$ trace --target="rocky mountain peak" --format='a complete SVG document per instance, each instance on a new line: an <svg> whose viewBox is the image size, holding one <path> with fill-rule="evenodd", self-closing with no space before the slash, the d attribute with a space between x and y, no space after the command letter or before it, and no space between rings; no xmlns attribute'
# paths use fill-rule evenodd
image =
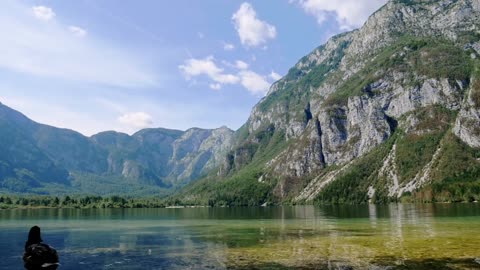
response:
<svg viewBox="0 0 480 270"><path fill-rule="evenodd" d="M359 198L368 198L374 189L381 200L397 198L426 186L433 181L442 181L447 174L437 167L447 146L449 150L462 145L475 148L480 146L480 113L476 104L480 104L480 93L478 81L480 36L480 0L475 0L392 0L371 16L360 29L335 36L303 58L281 79L273 84L267 95L253 109L245 126L236 132L237 140L220 173L221 177L243 175L254 169L251 185L273 185L273 197L284 199L293 196L299 201L332 198L332 189L356 185ZM383 163L396 168L391 174L377 174ZM433 142L424 156L415 152L415 147L423 148L426 141ZM373 155L376 159L367 166L362 162ZM350 172L359 182L345 183L354 180L347 177ZM422 157L415 165L406 160ZM390 191L382 193L385 187L390 187ZM472 166L478 166L471 156ZM382 152L385 147L391 155Z"/></svg>

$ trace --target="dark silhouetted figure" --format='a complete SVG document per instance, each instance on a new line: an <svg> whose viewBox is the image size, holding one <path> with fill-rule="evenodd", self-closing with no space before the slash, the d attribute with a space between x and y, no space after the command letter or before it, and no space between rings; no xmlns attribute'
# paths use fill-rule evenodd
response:
<svg viewBox="0 0 480 270"><path fill-rule="evenodd" d="M24 267L29 270L53 270L57 269L59 264L59 260L58 255L55 249L44 243L41 238L41 234L39 226L35 226L30 229L28 239L25 244L25 252L23 256Z"/></svg>

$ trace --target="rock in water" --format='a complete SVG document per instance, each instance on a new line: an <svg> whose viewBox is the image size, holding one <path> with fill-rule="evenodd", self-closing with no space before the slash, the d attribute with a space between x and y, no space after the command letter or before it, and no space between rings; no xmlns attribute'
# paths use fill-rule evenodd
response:
<svg viewBox="0 0 480 270"><path fill-rule="evenodd" d="M52 270L57 268L59 265L59 258L57 253L55 249L46 244L42 243L34 244L27 247L23 258L25 268L29 270L44 269Z"/></svg>

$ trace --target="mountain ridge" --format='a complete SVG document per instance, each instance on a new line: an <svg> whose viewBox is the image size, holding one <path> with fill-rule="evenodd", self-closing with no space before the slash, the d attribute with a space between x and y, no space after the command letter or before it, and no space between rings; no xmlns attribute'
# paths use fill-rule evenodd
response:
<svg viewBox="0 0 480 270"><path fill-rule="evenodd" d="M70 177L91 179L78 185L95 185L98 171L126 180L120 185L143 184L168 189L186 186L167 199L172 204L209 205L213 206L258 205L285 203L381 203L401 201L474 201L480 198L480 0L391 0L369 18L363 27L333 37L304 57L281 79L273 84L268 93L253 109L246 123L235 132L224 128L214 130L190 129L184 132L158 129L142 130L130 136L119 133L104 132L91 137L97 144L101 159L98 163L87 152L81 155L92 159L84 164L57 161L45 164L41 169L67 164L75 172ZM45 145L27 141L37 155L31 160L42 160L46 153L52 160L63 154L50 147L46 135ZM62 175L63 167L59 166L57 174ZM77 181L68 182L78 188ZM16 127L9 127L14 135ZM92 162L98 167L86 166ZM9 169L4 165L0 171Z"/></svg>
<svg viewBox="0 0 480 270"><path fill-rule="evenodd" d="M42 183L53 183L65 185L73 190L69 192L99 192L91 188L86 190L82 189L82 178L88 179L88 185L94 185L95 179L110 178L114 183L116 178L125 185L130 184L159 187L166 190L180 187L200 175L208 173L211 167L216 166L215 155L221 155L222 147L228 148L228 144L233 132L225 127L213 130L199 129L194 128L184 131L155 128L141 130L131 135L112 131L103 132L87 137L73 130L56 128L34 122L24 115L2 104L0 104L0 121L4 137L14 143L20 140L28 145L23 148L14 144L8 146L5 139L2 144L5 149L4 155L1 159L3 166L0 182L7 190L20 191L28 191L43 186ZM178 140L174 146L175 140L194 138L198 133L203 133L202 137L192 142L199 147L190 150L188 155L177 158L172 156L175 146L180 149L183 145ZM47 162L43 166L37 167L33 164L26 164L17 161L23 159L27 160L32 151L38 155L34 163ZM48 173L48 168L55 168L58 172L54 174ZM16 153L15 149L23 149L23 153ZM39 191L48 193L48 188ZM13 131L9 134L5 133L8 129Z"/></svg>
<svg viewBox="0 0 480 270"><path fill-rule="evenodd" d="M362 28L335 36L299 61L284 78L274 83L269 92L253 109L248 121L237 134L240 138L229 155L219 178L193 184L180 194L183 202L195 204L238 204L242 205L287 202L303 203L320 202L331 203L346 202L363 203L418 199L434 185L441 186L449 179L457 178L460 184L465 181L457 176L478 171L477 152L479 113L472 105L471 96L478 96L478 66L480 31L479 21L480 0L412 1L391 0L369 18ZM447 151L464 149L468 156L464 156L468 169L460 165L449 174L436 165L444 161L442 155L451 154ZM475 191L480 175L473 174L473 184L465 184L467 191L463 196L476 200L479 193ZM249 184L269 191L254 198L243 198L244 190L249 189ZM392 175L379 174L383 163L392 159ZM438 196L438 200L456 199L455 190L450 190L448 195ZM228 191L226 185L239 185L236 192ZM391 155L379 150L389 144ZM428 121L438 123L437 127L430 127ZM449 123L438 122L434 115ZM363 161L373 156L369 164ZM250 180L238 180L239 175ZM416 165L407 159L418 160Z"/></svg>

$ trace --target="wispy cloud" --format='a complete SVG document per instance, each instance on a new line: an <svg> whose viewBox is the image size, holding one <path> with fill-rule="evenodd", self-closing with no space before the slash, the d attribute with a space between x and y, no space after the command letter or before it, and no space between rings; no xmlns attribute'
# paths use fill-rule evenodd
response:
<svg viewBox="0 0 480 270"><path fill-rule="evenodd" d="M233 44L229 43L224 43L223 46L224 50L227 51L231 51L235 49L235 46Z"/></svg>
<svg viewBox="0 0 480 270"><path fill-rule="evenodd" d="M193 58L185 60L184 64L179 66L180 71L182 72L187 80L191 80L195 77L201 76L205 76L213 82L209 82L209 87L214 90L220 90L224 84L229 84L233 85L238 84L242 86L251 93L255 95L260 95L262 96L266 94L271 84L267 79L268 76L263 76L249 69L249 64L238 59L234 64L227 61L219 61L224 66L236 71L229 73L225 72L225 68L219 66L218 61L217 62L213 56L209 56L203 59L197 59Z"/></svg>
<svg viewBox="0 0 480 270"><path fill-rule="evenodd" d="M87 35L87 31L84 29L80 27L76 26L69 26L68 28L70 32L74 35L78 37L82 37L82 38L86 36Z"/></svg>
<svg viewBox="0 0 480 270"><path fill-rule="evenodd" d="M55 14L51 8L44 6L35 6L31 8L35 17L41 20L48 21L54 18L56 14Z"/></svg>
<svg viewBox="0 0 480 270"><path fill-rule="evenodd" d="M235 84L239 82L239 79L236 75L225 73L223 68L218 67L212 55L206 58L202 59L194 59L196 58L187 59L184 64L179 66L179 69L183 72L187 79L191 79L191 78L196 76L205 75L217 83L224 84Z"/></svg>
<svg viewBox="0 0 480 270"><path fill-rule="evenodd" d="M143 27L131 20L113 13L111 9L101 6L102 1L84 1L84 3L90 7L98 12L102 13L102 15L108 17L116 22L123 27L127 27L132 29L150 39L156 42L164 42L163 38Z"/></svg>
<svg viewBox="0 0 480 270"><path fill-rule="evenodd" d="M248 69L249 65L245 62L240 60L237 60L235 63L235 67L242 70Z"/></svg>
<svg viewBox="0 0 480 270"><path fill-rule="evenodd" d="M0 38L0 68L22 73L38 76L93 83L124 87L146 87L158 84L157 78L147 65L139 57L97 38L91 37L79 40L77 36L86 36L87 30L74 26L68 26L61 23L58 19L52 20L55 14L52 8L44 6L29 7L15 1L1 1L0 6L0 30L2 34ZM47 23L38 23L39 19L43 20Z"/></svg>
<svg viewBox="0 0 480 270"><path fill-rule="evenodd" d="M208 85L210 86L209 87L214 90L220 90L222 87L222 85L218 83L212 83Z"/></svg>
<svg viewBox="0 0 480 270"><path fill-rule="evenodd" d="M250 3L245 2L241 5L239 9L232 17L234 24L236 30L237 30L241 43L246 46L253 47L259 46L264 44L270 39L274 39L277 34L275 26L268 23L257 18L256 12Z"/></svg>

